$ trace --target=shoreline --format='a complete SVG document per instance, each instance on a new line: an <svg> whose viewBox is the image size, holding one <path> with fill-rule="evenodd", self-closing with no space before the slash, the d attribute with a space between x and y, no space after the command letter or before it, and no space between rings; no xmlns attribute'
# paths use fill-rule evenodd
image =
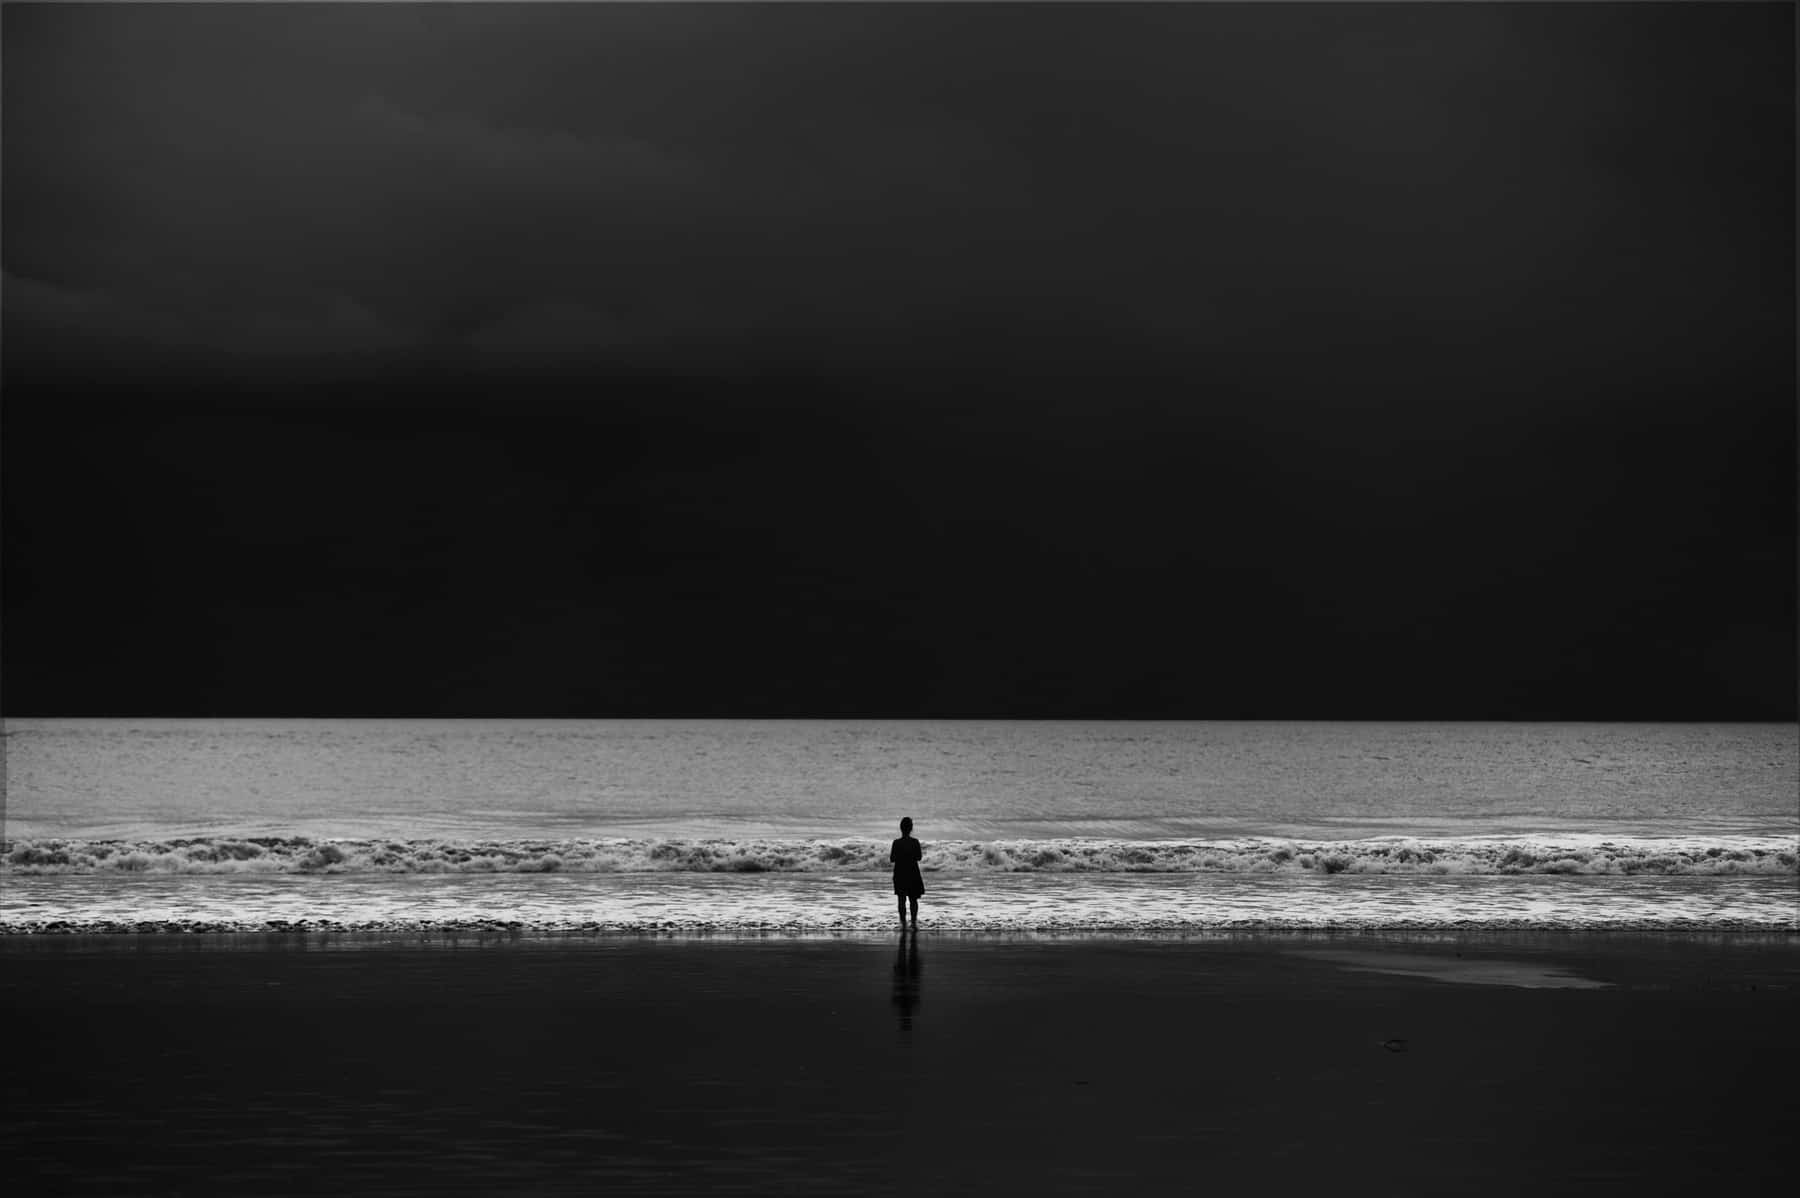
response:
<svg viewBox="0 0 1800 1198"><path fill-rule="evenodd" d="M218 876L182 875L58 876L7 880L0 896L0 940L35 934L203 935L324 930L405 935L499 931L593 935L651 932L886 932L894 926L894 904L886 878L856 874L495 874L476 877L454 875ZM1446 878L1345 875L1299 879L1254 875L1002 874L984 877L933 875L921 912L933 932L1199 933L1343 930L1428 931L1468 929L1800 932L1800 899L1790 878L1769 877L1478 876Z"/></svg>
<svg viewBox="0 0 1800 1198"><path fill-rule="evenodd" d="M702 943L762 942L887 944L899 938L898 928L826 928L771 925L540 925L506 920L365 925L305 920L264 926L199 924L182 921L145 921L132 925L46 926L0 924L0 955L39 944L78 943L99 950L133 951L158 945L199 944L222 950L269 947L288 942L315 947L439 947L474 940L481 943L575 947L588 944L676 941ZM1281 927L1263 926L1185 927L999 927L923 926L915 935L937 943L1048 943L1293 944L1348 941L1427 943L1473 941L1557 945L1592 939L1620 945L1661 942L1751 945L1800 950L1800 927L1692 925L1594 927L1512 924Z"/></svg>

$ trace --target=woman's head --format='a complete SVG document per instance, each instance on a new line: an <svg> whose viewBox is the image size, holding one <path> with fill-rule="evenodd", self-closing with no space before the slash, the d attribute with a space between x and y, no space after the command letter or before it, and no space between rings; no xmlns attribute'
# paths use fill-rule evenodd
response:
<svg viewBox="0 0 1800 1198"><path fill-rule="evenodd" d="M900 829L903 835L910 834L913 827L913 820L909 817L903 817L900 823Z"/></svg>

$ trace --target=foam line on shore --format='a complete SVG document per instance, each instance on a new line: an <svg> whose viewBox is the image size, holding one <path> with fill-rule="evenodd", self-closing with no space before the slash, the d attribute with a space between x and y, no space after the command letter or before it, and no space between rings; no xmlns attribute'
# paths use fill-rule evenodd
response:
<svg viewBox="0 0 1800 1198"><path fill-rule="evenodd" d="M771 920L668 917L614 920L395 919L389 920L277 919L255 920L163 919L148 920L82 919L0 921L0 936L189 935L280 934L425 937L459 935L710 936L773 935L893 934L892 919ZM1625 916L1577 921L1532 918L1466 919L1338 918L1251 918L1118 920L1069 918L931 920L924 929L927 933L1129 935L1241 933L1590 933L1594 932L1800 934L1794 921Z"/></svg>
<svg viewBox="0 0 1800 1198"><path fill-rule="evenodd" d="M185 874L282 873L327 875L381 873L806 873L876 871L888 868L886 844L860 840L729 838L712 839L412 840L315 839L307 837L197 837L148 841L49 839L14 841L0 858L5 871L20 874L165 873ZM1403 840L1303 842L1254 837L1219 843L1068 838L1039 840L945 841L929 844L926 872L1365 874L1794 875L1800 872L1792 839L1722 837L1715 840Z"/></svg>

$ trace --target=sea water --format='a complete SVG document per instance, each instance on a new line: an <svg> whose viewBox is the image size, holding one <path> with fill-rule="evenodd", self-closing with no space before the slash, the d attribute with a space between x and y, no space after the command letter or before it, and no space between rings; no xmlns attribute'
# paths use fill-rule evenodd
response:
<svg viewBox="0 0 1800 1198"><path fill-rule="evenodd" d="M517 927L553 930L864 930L895 922L886 851L904 815L925 845L926 928L1082 930L1531 927L1798 930L1800 732L1794 725L1261 722L64 720L7 721L0 930Z"/></svg>

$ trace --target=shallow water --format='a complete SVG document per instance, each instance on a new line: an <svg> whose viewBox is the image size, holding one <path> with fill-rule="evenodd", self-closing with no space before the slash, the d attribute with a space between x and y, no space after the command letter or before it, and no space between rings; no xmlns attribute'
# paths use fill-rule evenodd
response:
<svg viewBox="0 0 1800 1198"><path fill-rule="evenodd" d="M881 881L866 874L748 875L684 874L651 875L557 874L296 876L88 875L9 878L0 914L7 931L22 932L56 925L67 931L115 928L259 928L328 923L350 928L512 924L535 929L701 929L870 930L894 926L896 906ZM1192 875L1017 875L933 876L920 913L925 928L974 930L1419 928L1467 926L1577 929L1692 928L1800 931L1800 901L1791 878L1492 876L1461 877Z"/></svg>

